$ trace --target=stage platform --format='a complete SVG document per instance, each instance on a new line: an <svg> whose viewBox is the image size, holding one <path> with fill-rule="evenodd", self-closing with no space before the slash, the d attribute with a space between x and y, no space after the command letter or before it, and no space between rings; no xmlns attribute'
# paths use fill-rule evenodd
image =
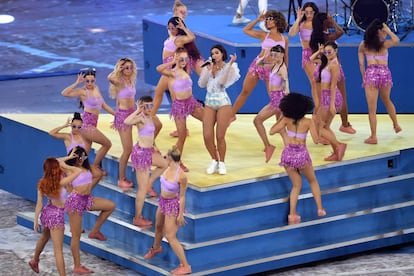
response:
<svg viewBox="0 0 414 276"><path fill-rule="evenodd" d="M211 160L204 146L202 135L202 123L192 117L187 121L190 134L187 138L184 149L183 160L190 170L188 174L190 184L196 189L201 189L225 185L236 185L254 181L254 179L271 178L285 173L283 168L278 165L283 147L280 135L269 136L270 142L277 147L269 163L265 163L264 147L253 124L254 115L240 114L229 128L226 136L227 142L227 153L226 157L227 175L208 175L204 172ZM349 120L357 131L354 136L337 131L340 125L339 114L335 118L332 125L338 139L348 145L344 158L344 162L350 162L357 159L414 147L414 115L398 115L399 122L403 130L400 134L394 134L391 121L387 115L378 115L378 145L368 145L363 142L369 135L368 115L364 114L359 115L350 115ZM34 128L46 133L61 123L66 121L70 114L2 114L3 117ZM112 115L102 114L99 119L98 127L112 142L113 146L108 153L108 159L118 159L122 150L120 139L118 133L111 129L110 125L113 119ZM316 169L332 166L340 166L342 162L327 162L322 159L329 156L332 150L330 146L312 143L310 138L307 145L314 165ZM162 153L166 153L169 148L176 142L176 138L169 136L170 132L175 129L175 124L169 119L168 115L159 115L163 128L156 142ZM47 153L53 155L61 155L65 153L63 142L59 140L61 151ZM275 120L270 119L264 123L268 131ZM136 129L134 129L134 141L136 141ZM41 164L36 164L40 171ZM97 148L95 143L92 148Z"/></svg>

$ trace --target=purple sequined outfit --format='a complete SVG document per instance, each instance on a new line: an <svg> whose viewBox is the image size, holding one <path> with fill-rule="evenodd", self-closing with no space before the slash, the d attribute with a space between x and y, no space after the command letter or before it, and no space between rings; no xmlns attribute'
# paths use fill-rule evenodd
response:
<svg viewBox="0 0 414 276"><path fill-rule="evenodd" d="M177 99L173 100L170 116L175 119L182 120L186 119L187 116L194 112L196 108L201 107L201 104L193 97L195 96L190 96L189 98L185 99Z"/></svg>
<svg viewBox="0 0 414 276"><path fill-rule="evenodd" d="M302 51L302 68L304 68L307 63L310 62L310 58L312 54L312 49L310 48L303 48Z"/></svg>
<svg viewBox="0 0 414 276"><path fill-rule="evenodd" d="M159 202L159 206L161 210L162 214L166 215L167 216L172 216L177 217L179 213L179 199L178 194L176 197L172 198L165 198L161 196L160 195Z"/></svg>
<svg viewBox="0 0 414 276"><path fill-rule="evenodd" d="M83 195L79 194L75 191L72 191L65 202L65 206L64 208L65 212L70 213L77 213L81 215L85 211L90 210L92 207L93 201L93 197L90 195Z"/></svg>
<svg viewBox="0 0 414 276"><path fill-rule="evenodd" d="M340 72L338 77L337 82L340 82L341 80L345 80L344 72L342 67L341 63L338 63ZM314 74L313 72L314 80L317 80L319 76L319 73L320 65L318 62L315 67Z"/></svg>
<svg viewBox="0 0 414 276"><path fill-rule="evenodd" d="M88 112L84 111L82 115L83 125L82 123L81 134L84 130L85 131L95 130L97 126L98 120L98 115Z"/></svg>
<svg viewBox="0 0 414 276"><path fill-rule="evenodd" d="M282 99L285 95L285 92L282 90L278 91L271 91L270 94L270 105L274 110L278 110L279 108L280 103Z"/></svg>
<svg viewBox="0 0 414 276"><path fill-rule="evenodd" d="M320 101L321 108L323 108L329 110L330 106L331 96L331 90L329 89L325 89L321 91L321 103ZM342 108L342 103L343 101L342 96L339 89L337 88L336 88L334 105L337 112L339 112Z"/></svg>
<svg viewBox="0 0 414 276"><path fill-rule="evenodd" d="M154 151L153 147L146 148L140 147L138 143L133 147L132 151L131 156L132 165L135 170L140 169L148 171L150 170L152 163L152 155Z"/></svg>
<svg viewBox="0 0 414 276"><path fill-rule="evenodd" d="M367 86L371 86L378 89L386 87L392 87L393 84L392 79L391 71L389 69L387 65L377 64L370 64L365 71L365 73L363 83L363 87Z"/></svg>
<svg viewBox="0 0 414 276"><path fill-rule="evenodd" d="M132 128L132 125L128 125L124 123L124 120L131 114L136 110L133 108L129 108L131 109L117 109L116 111L113 125L111 127L116 130L118 131L123 130L127 130Z"/></svg>
<svg viewBox="0 0 414 276"><path fill-rule="evenodd" d="M64 208L60 208L56 206L49 202L46 206L44 206L42 210L40 215L40 219L42 226L51 230L54 229L59 229L64 230L65 226L64 217Z"/></svg>
<svg viewBox="0 0 414 276"><path fill-rule="evenodd" d="M257 76L259 79L264 80L267 82L269 79L269 75L271 71L272 68L270 67L257 65L256 63L259 58L259 56L257 56L250 65L248 69L248 74L250 74L254 76Z"/></svg>
<svg viewBox="0 0 414 276"><path fill-rule="evenodd" d="M307 165L312 165L312 161L310 157L309 153L307 149L306 144L288 144L283 150L281 156L281 160L279 164L279 165L291 168L298 169L302 169Z"/></svg>

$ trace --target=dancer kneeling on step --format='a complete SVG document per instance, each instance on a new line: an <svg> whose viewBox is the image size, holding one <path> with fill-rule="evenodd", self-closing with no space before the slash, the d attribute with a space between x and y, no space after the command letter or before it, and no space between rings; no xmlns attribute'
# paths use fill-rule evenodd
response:
<svg viewBox="0 0 414 276"><path fill-rule="evenodd" d="M135 203L135 216L132 223L137 226L149 226L153 223L142 216L142 211L144 204L146 193L156 198L157 194L152 187L153 183L162 173L167 167L167 162L161 155L158 149L154 148L154 137L155 127L151 113L153 105L153 100L151 96L143 96L136 102L137 109L124 120L125 125L136 125L138 129L138 141L133 148L131 157L132 165L135 170L138 187ZM151 166L157 167L151 172Z"/></svg>
<svg viewBox="0 0 414 276"><path fill-rule="evenodd" d="M153 245L149 251L144 257L147 260L162 252L161 242L164 233L172 249L178 258L180 262L179 266L170 272L174 275L182 275L191 273L191 266L188 264L183 247L178 240L176 236L179 226L184 226L186 222L184 218L185 200L188 179L185 173L180 167L181 154L176 145L170 150L168 152L166 158L168 163L168 167L160 178L161 186L161 191L158 208L156 214L155 238Z"/></svg>
<svg viewBox="0 0 414 276"><path fill-rule="evenodd" d="M319 185L317 181L312 163L306 144L306 139L308 131L310 131L313 142L317 144L318 138L317 130L313 120L305 117L305 114L311 112L314 107L312 99L306 96L296 93L290 93L283 98L279 106L284 116L275 124L271 128L270 135L283 131L287 131L286 144L282 152L280 165L284 167L292 183L292 189L290 193L290 211L288 217L288 224L294 224L299 223L301 218L296 211L297 204L302 185L302 174L305 176L309 184L317 206L317 212L318 216L325 216L326 213L322 205L321 194Z"/></svg>

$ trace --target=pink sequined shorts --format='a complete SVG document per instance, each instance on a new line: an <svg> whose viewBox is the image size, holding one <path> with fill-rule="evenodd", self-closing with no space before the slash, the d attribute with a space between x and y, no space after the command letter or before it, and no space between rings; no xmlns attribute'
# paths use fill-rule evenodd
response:
<svg viewBox="0 0 414 276"><path fill-rule="evenodd" d="M98 115L88 112L83 112L82 117L83 122L81 130L82 133L82 131L91 130L95 130L97 126L98 120Z"/></svg>
<svg viewBox="0 0 414 276"><path fill-rule="evenodd" d="M183 120L194 112L196 108L201 107L201 104L193 97L195 96L190 96L189 98L183 99L177 99L173 100L170 116L175 119L182 120Z"/></svg>
<svg viewBox="0 0 414 276"><path fill-rule="evenodd" d="M310 62L310 58L312 54L312 49L310 48L303 48L302 51L302 68L304 68L307 63Z"/></svg>
<svg viewBox="0 0 414 276"><path fill-rule="evenodd" d="M328 110L329 110L330 106L331 96L331 90L327 89L325 89L321 91L321 100L320 104L321 108ZM336 87L335 98L334 103L336 111L339 112L342 108L343 99L339 89L337 88Z"/></svg>
<svg viewBox="0 0 414 276"><path fill-rule="evenodd" d="M282 99L285 95L285 92L282 90L278 91L271 91L270 94L270 105L273 109L278 110L279 108L280 103Z"/></svg>
<svg viewBox="0 0 414 276"><path fill-rule="evenodd" d="M132 150L131 157L132 165L135 170L140 169L149 171L151 167L152 163L152 155L154 151L153 147L146 148L140 147L137 142L137 144L135 144Z"/></svg>
<svg viewBox="0 0 414 276"><path fill-rule="evenodd" d="M264 80L267 82L269 80L269 76L271 71L271 67L261 66L256 64L256 63L259 58L258 56L257 56L250 65L248 69L248 74L250 74L254 76L257 76L259 79Z"/></svg>
<svg viewBox="0 0 414 276"><path fill-rule="evenodd" d="M161 213L167 216L172 216L177 217L179 213L179 197L177 196L173 198L165 198L161 196L160 195L159 202L159 206L161 210Z"/></svg>
<svg viewBox="0 0 414 276"><path fill-rule="evenodd" d="M40 219L42 226L51 230L54 229L59 229L64 230L65 226L64 217L64 208L60 208L56 206L49 202L48 204L44 206L42 210L40 215Z"/></svg>
<svg viewBox="0 0 414 276"><path fill-rule="evenodd" d="M65 212L70 213L77 213L81 215L86 211L90 210L92 207L93 201L93 197L90 195L81 195L74 191L72 191L65 202L65 206L64 208Z"/></svg>
<svg viewBox="0 0 414 276"><path fill-rule="evenodd" d="M279 165L291 168L298 169L302 169L307 165L312 165L312 161L310 157L309 153L307 149L306 144L289 144L287 145L286 145L282 152L281 156L281 160L279 164Z"/></svg>
<svg viewBox="0 0 414 276"><path fill-rule="evenodd" d="M371 86L378 89L386 87L391 87L393 86L392 77L391 71L389 69L387 65L373 64L368 66L365 72L363 83L363 87L367 86Z"/></svg>
<svg viewBox="0 0 414 276"><path fill-rule="evenodd" d="M127 130L132 128L132 125L130 125L124 124L124 120L132 113L136 110L133 108L129 109L117 109L115 115L114 121L112 127L114 129L118 131L121 130Z"/></svg>

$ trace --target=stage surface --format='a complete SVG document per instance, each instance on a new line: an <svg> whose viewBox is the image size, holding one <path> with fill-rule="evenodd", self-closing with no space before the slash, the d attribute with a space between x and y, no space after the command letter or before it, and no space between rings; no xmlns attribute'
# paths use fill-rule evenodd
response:
<svg viewBox="0 0 414 276"><path fill-rule="evenodd" d="M188 174L190 184L200 188L207 188L219 185L232 185L263 177L270 177L275 174L285 174L284 169L278 165L283 147L280 135L269 136L271 143L277 147L269 163L265 163L264 147L253 124L254 115L238 115L236 121L231 124L226 135L227 143L227 153L225 162L227 169L227 175L206 175L205 170L211 161L203 143L201 122L191 117L187 121L190 134L187 138L184 149L183 160L185 164L191 170ZM346 134L338 131L340 124L339 114L336 116L332 124L335 133L340 141L348 145L344 158L342 162L352 162L352 160L414 147L414 115L398 115L398 119L403 131L397 134L393 130L391 121L387 115L378 115L378 145L368 145L363 142L369 135L368 115L364 114L360 115L350 115L349 120L357 131L354 135ZM64 123L71 114L0 114L4 117L46 132ZM117 158L120 156L122 149L118 133L111 129L110 125L113 119L112 115L104 114L99 117L98 127L112 142L112 147L107 155ZM315 168L341 165L341 162L329 162L323 161L324 157L329 156L332 150L330 146L319 144L315 145L308 137L308 148ZM170 137L169 133L175 128L175 124L169 119L168 115L159 115L164 127L155 142L163 154L176 142L176 138ZM275 120L270 119L264 123L268 131ZM62 152L55 155L66 153L62 141ZM134 141L136 141L136 128L134 128ZM97 148L95 143L92 148Z"/></svg>

